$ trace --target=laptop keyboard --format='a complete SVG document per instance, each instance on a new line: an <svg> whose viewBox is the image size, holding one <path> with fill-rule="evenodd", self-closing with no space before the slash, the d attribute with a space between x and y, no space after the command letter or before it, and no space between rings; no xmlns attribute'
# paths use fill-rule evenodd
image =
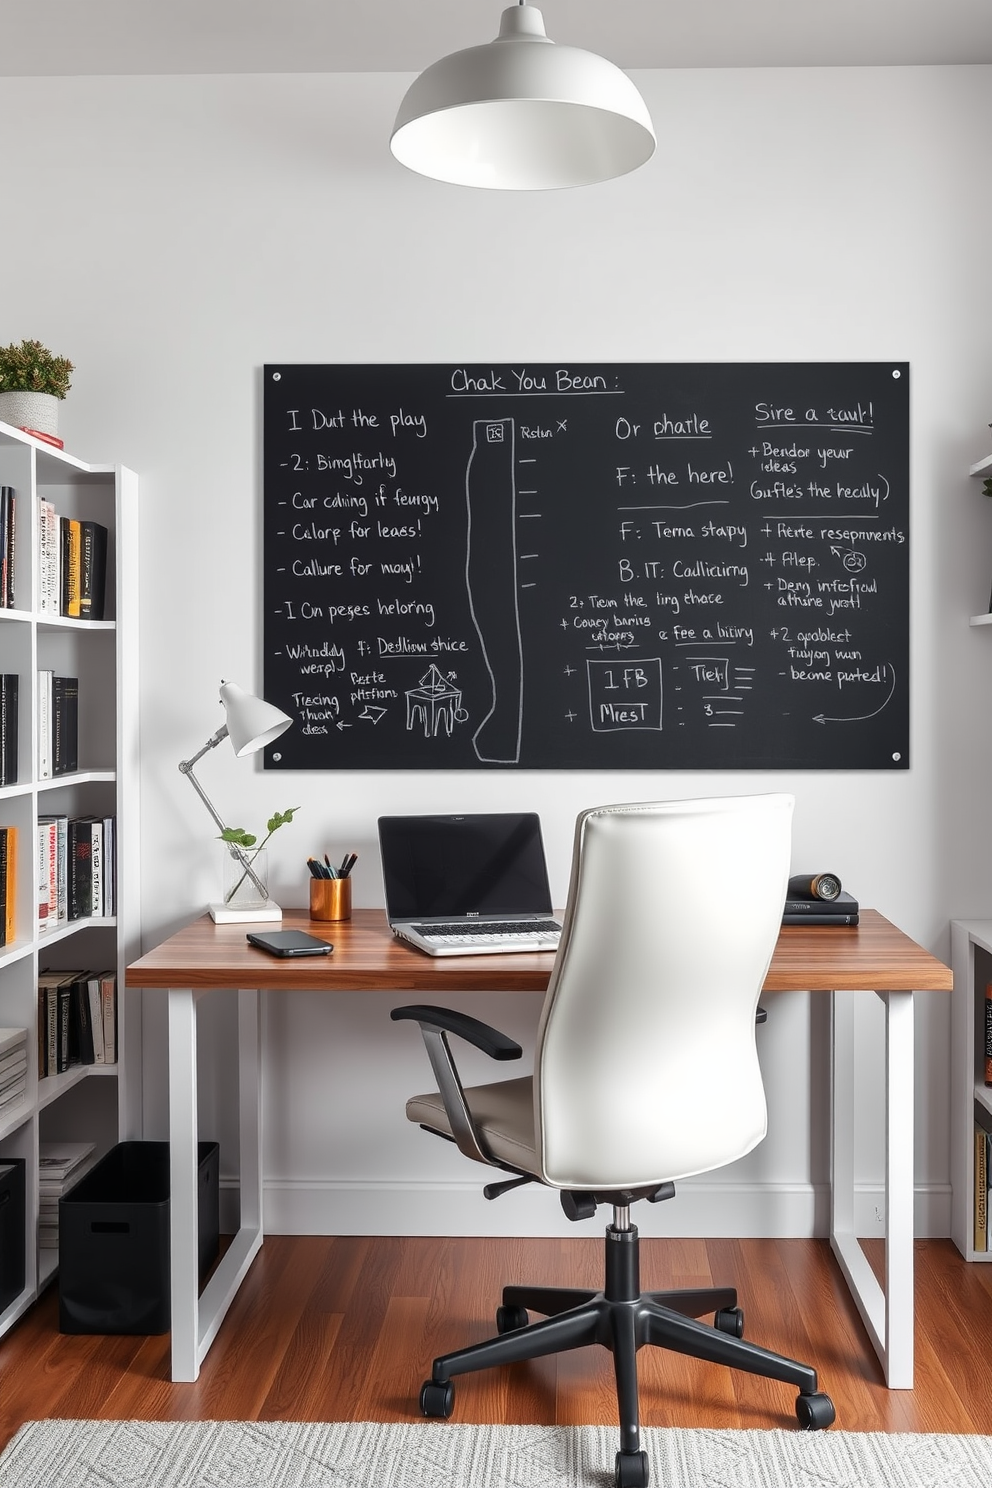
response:
<svg viewBox="0 0 992 1488"><path fill-rule="evenodd" d="M562 929L555 920L541 920L522 925L519 921L501 922L489 921L475 925L458 925L422 923L412 927L424 937L442 941L446 944L463 944L477 946L523 942L531 943L540 942L549 946L556 946Z"/></svg>

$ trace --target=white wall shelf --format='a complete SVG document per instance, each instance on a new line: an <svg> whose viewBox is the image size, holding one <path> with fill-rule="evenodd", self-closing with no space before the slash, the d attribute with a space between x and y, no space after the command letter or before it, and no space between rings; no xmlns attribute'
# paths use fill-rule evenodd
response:
<svg viewBox="0 0 992 1488"><path fill-rule="evenodd" d="M0 609L0 671L18 675L18 783L0 789L0 825L17 828L17 853L14 939L0 950L0 1026L27 1028L28 1080L23 1100L0 1114L0 1158L20 1158L26 1165L25 1288L0 1315L0 1335L7 1331L57 1273L58 1251L39 1248L39 1142L86 1139L105 1152L119 1139L140 1135L140 1001L124 997L124 968L139 952L137 818L137 477L123 467L88 464L0 422L0 484L13 487L15 495L14 609ZM74 920L41 934L37 917L37 818L48 813L89 814L116 816L116 916ZM56 1075L38 1078L38 972L48 968L116 969L118 998L117 1064L73 1067ZM106 619L97 622L41 614L38 505L42 496L53 503L59 515L98 522L108 529ZM43 667L79 677L79 752L82 768L71 774L38 779L37 676Z"/></svg>

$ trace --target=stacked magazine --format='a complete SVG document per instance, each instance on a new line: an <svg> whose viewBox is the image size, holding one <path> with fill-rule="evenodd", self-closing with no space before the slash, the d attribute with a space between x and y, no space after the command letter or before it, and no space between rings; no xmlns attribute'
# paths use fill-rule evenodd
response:
<svg viewBox="0 0 992 1488"><path fill-rule="evenodd" d="M0 1028L0 1114L24 1097L27 1081L27 1030L23 1028Z"/></svg>
<svg viewBox="0 0 992 1488"><path fill-rule="evenodd" d="M42 1142L39 1147L39 1248L50 1249L58 1247L59 1222L59 1201L97 1161L93 1142Z"/></svg>

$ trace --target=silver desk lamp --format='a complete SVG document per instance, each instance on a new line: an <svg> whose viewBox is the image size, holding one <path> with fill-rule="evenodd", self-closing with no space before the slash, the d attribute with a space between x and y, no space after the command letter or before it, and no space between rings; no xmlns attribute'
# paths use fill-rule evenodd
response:
<svg viewBox="0 0 992 1488"><path fill-rule="evenodd" d="M204 755L229 737L237 758L256 752L280 736L293 723L290 717L264 700L246 692L233 682L221 681L220 700L225 709L226 721L191 758L180 762L179 769L190 782L221 832L226 831L226 825L195 775L194 767ZM283 917L280 906L267 897L267 890L253 867L250 854L237 844L232 843L227 846L265 902L251 914L251 920L278 921ZM228 909L224 904L210 904L210 913L216 922L245 920L245 912Z"/></svg>

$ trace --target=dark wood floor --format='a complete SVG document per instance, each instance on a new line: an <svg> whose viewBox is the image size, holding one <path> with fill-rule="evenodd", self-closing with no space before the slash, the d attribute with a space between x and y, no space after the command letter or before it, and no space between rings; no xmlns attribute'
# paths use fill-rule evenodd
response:
<svg viewBox="0 0 992 1488"><path fill-rule="evenodd" d="M542 1240L274 1237L266 1241L194 1385L168 1380L168 1338L60 1336L53 1287L0 1343L0 1447L24 1420L57 1417L332 1420L417 1418L417 1393L433 1355L492 1334L494 1307L504 1281L599 1286L602 1242L594 1239ZM737 1284L752 1339L814 1365L837 1408L837 1426L848 1430L992 1432L992 1266L964 1263L948 1240L917 1243L916 1388L890 1393L825 1241L665 1240L642 1243L642 1286ZM617 1417L611 1368L606 1350L594 1348L458 1379L455 1419L467 1422L612 1423ZM645 1348L639 1356L643 1424L787 1428L795 1424L792 1388Z"/></svg>

